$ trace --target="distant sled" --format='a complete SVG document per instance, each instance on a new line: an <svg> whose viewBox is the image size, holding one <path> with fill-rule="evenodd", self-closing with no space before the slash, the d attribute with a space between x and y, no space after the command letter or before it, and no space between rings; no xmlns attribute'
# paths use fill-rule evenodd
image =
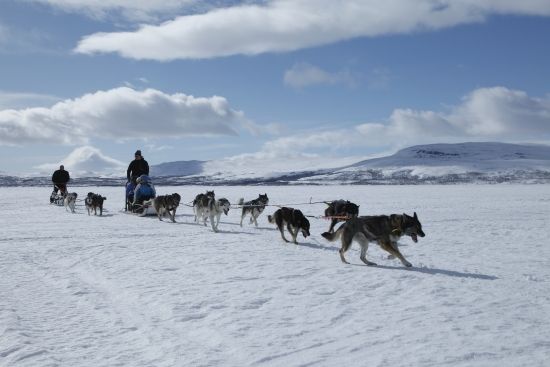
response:
<svg viewBox="0 0 550 367"><path fill-rule="evenodd" d="M52 204L60 206L64 206L64 201L65 197L67 194L67 189L65 185L56 185L57 189L58 187L58 192L55 191L55 190L51 192L50 199L50 204Z"/></svg>

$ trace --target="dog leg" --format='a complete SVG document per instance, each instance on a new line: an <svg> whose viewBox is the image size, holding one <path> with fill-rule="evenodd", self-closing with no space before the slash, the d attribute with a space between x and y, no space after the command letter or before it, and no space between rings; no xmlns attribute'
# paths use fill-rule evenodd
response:
<svg viewBox="0 0 550 367"><path fill-rule="evenodd" d="M347 250L351 247L353 240L354 236L345 228L340 227L336 232L336 234L341 233L341 249L339 250L339 254L343 263L349 264L349 262L345 259L344 255Z"/></svg>
<svg viewBox="0 0 550 367"><path fill-rule="evenodd" d="M287 223L287 229L289 232L292 238L292 242L295 244L297 244L297 240L296 240L298 232L298 230L294 231L290 223Z"/></svg>
<svg viewBox="0 0 550 367"><path fill-rule="evenodd" d="M377 264L368 260L367 260L366 256L368 248L369 241L363 236L355 235L355 240L359 243L361 247L360 258L367 266L376 266Z"/></svg>
<svg viewBox="0 0 550 367"><path fill-rule="evenodd" d="M174 208L172 212L171 219L173 223L177 222L175 220L176 211L176 208Z"/></svg>
<svg viewBox="0 0 550 367"><path fill-rule="evenodd" d="M257 216L253 216L255 226L258 227L257 218ZM259 214L258 215L259 217Z"/></svg>
<svg viewBox="0 0 550 367"><path fill-rule="evenodd" d="M218 228L220 221L221 217L221 213L218 213L216 219L217 220L216 223L216 228Z"/></svg>
<svg viewBox="0 0 550 367"><path fill-rule="evenodd" d="M341 261L344 263L349 264L349 262L345 259L344 255L345 251L342 249L340 249L339 252L340 258L341 256Z"/></svg>
<svg viewBox="0 0 550 367"><path fill-rule="evenodd" d="M293 238L293 242L294 244L298 244L297 239L298 234L299 230L297 227L294 232L291 232Z"/></svg>
<svg viewBox="0 0 550 367"><path fill-rule="evenodd" d="M380 243L381 248L388 252L392 255L396 257L401 261L403 265L407 267L411 267L413 265L409 262L408 262L400 252L397 247L397 246L394 247L391 242L391 241L386 240L386 241L382 240L378 243Z"/></svg>
<svg viewBox="0 0 550 367"><path fill-rule="evenodd" d="M334 226L336 225L337 221L336 219L332 219L331 222L331 224L328 231L329 233L333 233L334 231Z"/></svg>
<svg viewBox="0 0 550 367"><path fill-rule="evenodd" d="M217 232L217 228L215 222L214 214L211 211L210 216L210 221L212 229L215 232ZM206 225L206 219L205 221L205 227Z"/></svg>
<svg viewBox="0 0 550 367"><path fill-rule="evenodd" d="M281 234L282 239L287 243L289 242L285 237L284 233L284 229L282 225L280 226L278 226L278 228Z"/></svg>

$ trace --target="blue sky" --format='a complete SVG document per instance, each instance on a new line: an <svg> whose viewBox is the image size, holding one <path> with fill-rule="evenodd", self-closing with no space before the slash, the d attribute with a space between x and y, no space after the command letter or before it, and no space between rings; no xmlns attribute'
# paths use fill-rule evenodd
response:
<svg viewBox="0 0 550 367"><path fill-rule="evenodd" d="M512 1L478 0L361 1L295 0L257 1L131 0L3 0L0 4L0 139L1 171L9 173L47 172L61 162L76 170L118 170L132 159L135 149L141 149L150 164L180 160L225 160L229 162L265 162L315 158L327 162L341 162L389 152L413 144L472 141L498 141L542 143L550 142L550 2L539 0Z"/></svg>

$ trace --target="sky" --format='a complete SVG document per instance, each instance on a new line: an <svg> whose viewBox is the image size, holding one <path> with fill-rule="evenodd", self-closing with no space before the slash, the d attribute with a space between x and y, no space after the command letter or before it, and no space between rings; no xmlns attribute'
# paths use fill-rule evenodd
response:
<svg viewBox="0 0 550 367"><path fill-rule="evenodd" d="M138 148L151 165L180 160L213 160L229 165L256 165L302 161L331 166L392 153L401 148L417 144L474 141L493 141L548 144L550 140L550 1L544 0L417 0L360 1L316 0L229 1L167 0L1 0L0 11L0 172L11 174L46 174L62 163L75 172L107 171L122 176Z"/></svg>

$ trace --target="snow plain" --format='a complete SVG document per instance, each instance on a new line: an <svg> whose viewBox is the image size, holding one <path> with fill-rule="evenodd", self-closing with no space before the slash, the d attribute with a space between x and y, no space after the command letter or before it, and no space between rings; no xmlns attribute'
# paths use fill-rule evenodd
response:
<svg viewBox="0 0 550 367"><path fill-rule="evenodd" d="M48 203L50 187L2 187L0 250L0 366L430 366L548 366L550 359L550 296L550 187L546 185L464 185L456 186L348 186L214 187L216 194L235 203L241 196L249 200L266 191L273 205L345 198L360 204L360 215L417 212L427 235L416 244L404 237L401 250L414 267L407 269L372 244L368 257L380 265L374 268L361 264L357 245L346 255L352 265L341 264L337 251L340 244L327 242L319 235L328 228L328 221L311 217L311 238L298 237L301 245L285 244L265 216L277 209L271 206L260 218L259 228L247 224L240 228L238 209L223 217L219 233L193 222L192 209L181 205L175 223L161 222L155 217L141 218L119 212L123 206L123 189L110 187L72 187L82 199L89 190L107 196L105 216L88 216L80 204L75 215ZM180 193L186 203L206 187L157 187L158 194ZM322 216L325 204L293 205L308 215Z"/></svg>

